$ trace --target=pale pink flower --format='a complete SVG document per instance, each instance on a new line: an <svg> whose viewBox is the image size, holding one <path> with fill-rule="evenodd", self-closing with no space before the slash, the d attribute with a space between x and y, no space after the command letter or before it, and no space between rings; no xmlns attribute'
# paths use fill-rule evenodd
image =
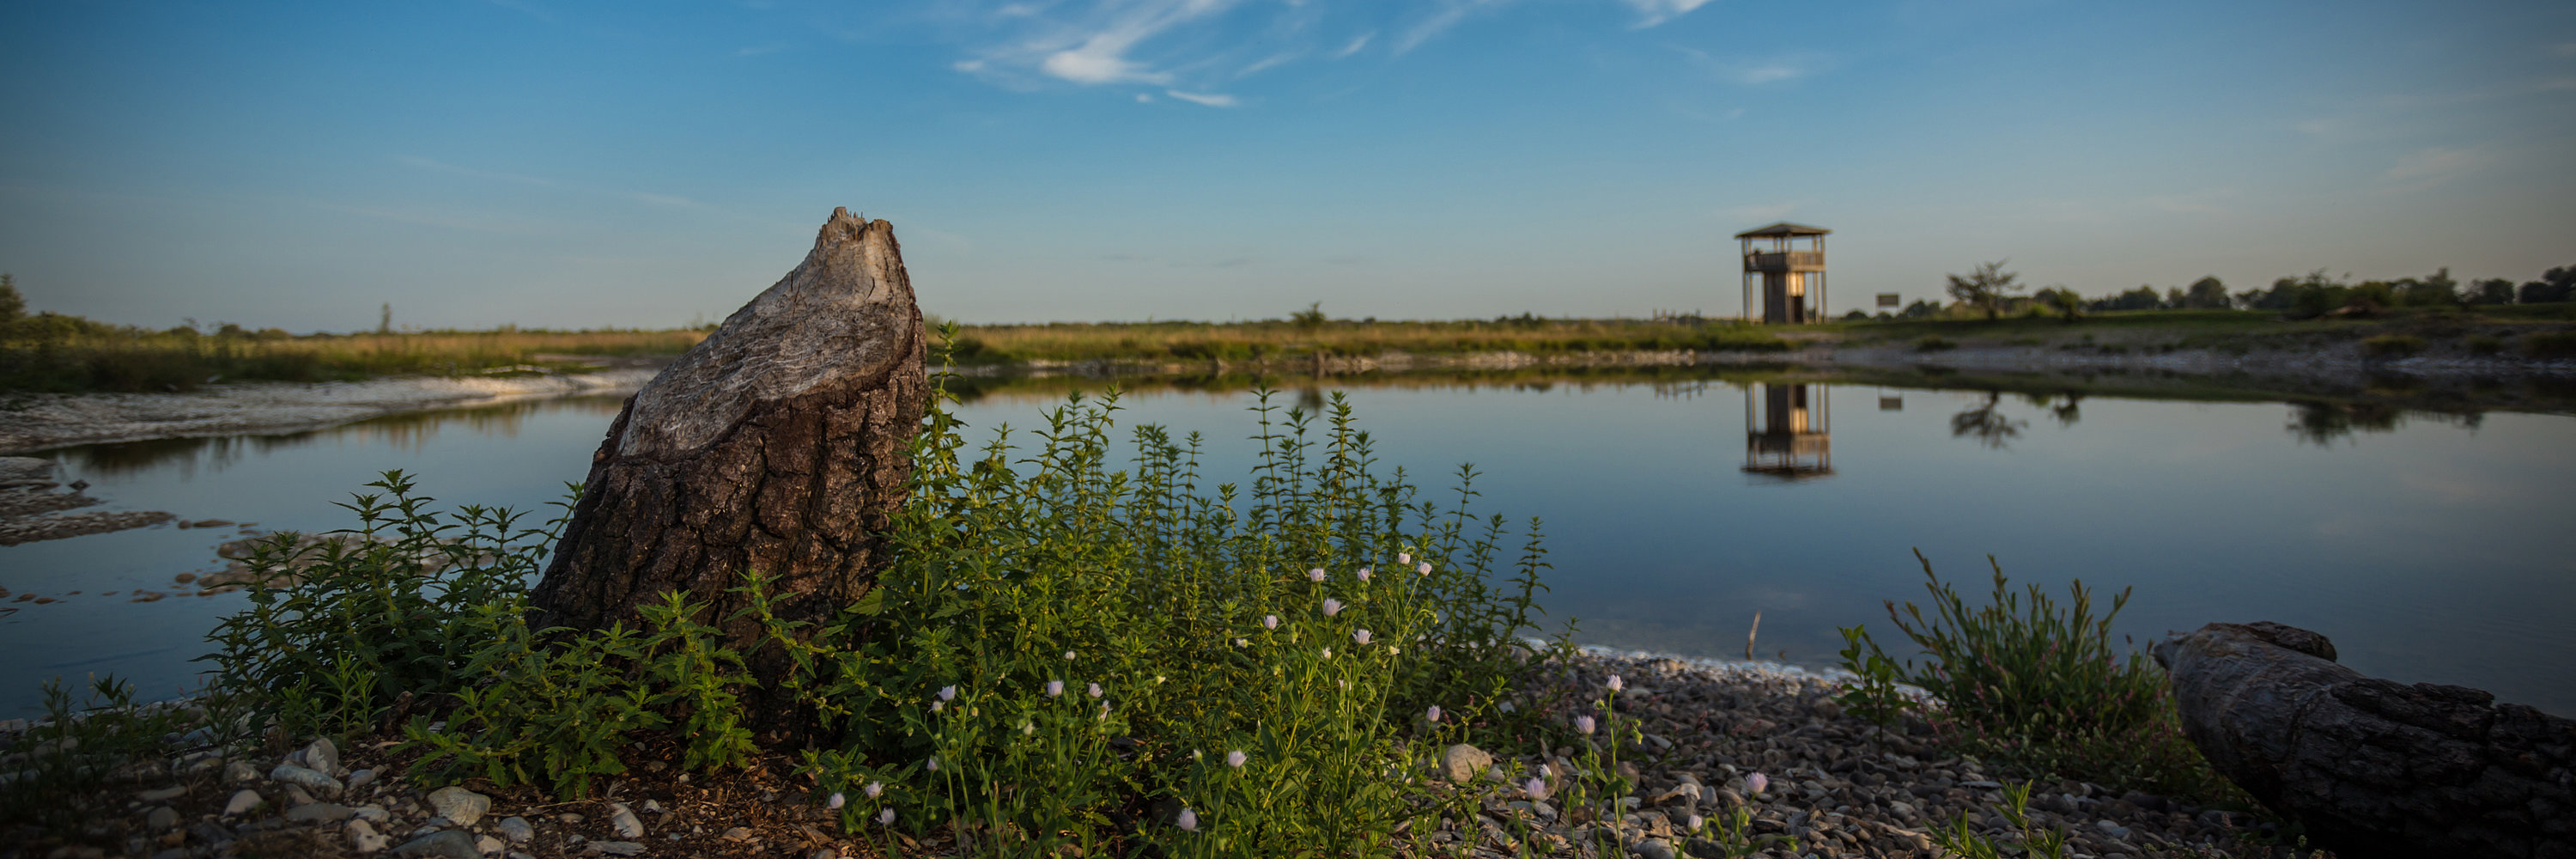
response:
<svg viewBox="0 0 2576 859"><path fill-rule="evenodd" d="M1426 712L1426 718L1428 722L1436 723L1440 721L1442 716L1442 709L1437 705L1430 705Z"/></svg>
<svg viewBox="0 0 2576 859"><path fill-rule="evenodd" d="M839 792L834 792L829 798L827 804L827 809L837 810L843 807L845 803L845 797L843 793Z"/></svg>
<svg viewBox="0 0 2576 859"><path fill-rule="evenodd" d="M1612 674L1608 676L1605 686L1611 691L1616 692L1620 691L1625 687L1622 679L1618 674Z"/></svg>
<svg viewBox="0 0 2576 859"><path fill-rule="evenodd" d="M1578 715L1575 719L1575 726L1580 733L1590 735L1596 732L1596 723L1593 717L1589 715Z"/></svg>
<svg viewBox="0 0 2576 859"><path fill-rule="evenodd" d="M1746 777L1747 786L1752 793L1760 793L1766 791L1769 781L1767 776L1759 772L1755 772Z"/></svg>
<svg viewBox="0 0 2576 859"><path fill-rule="evenodd" d="M889 825L894 821L896 814L894 810L889 807L880 811L877 816L878 822L882 825Z"/></svg>
<svg viewBox="0 0 2576 859"><path fill-rule="evenodd" d="M1343 605L1339 600L1331 598L1326 598L1322 604L1323 613L1327 616L1334 616L1342 609Z"/></svg>
<svg viewBox="0 0 2576 859"><path fill-rule="evenodd" d="M1276 614L1266 615L1262 622L1265 629L1276 629L1279 624L1280 620Z"/></svg>
<svg viewBox="0 0 2576 859"><path fill-rule="evenodd" d="M1069 650L1065 652L1064 657L1067 661L1075 660L1077 655L1075 651Z"/></svg>
<svg viewBox="0 0 2576 859"><path fill-rule="evenodd" d="M1045 687L1046 694L1050 697L1057 697L1061 695L1064 689L1064 683L1060 680L1049 680Z"/></svg>
<svg viewBox="0 0 2576 859"><path fill-rule="evenodd" d="M1198 826L1198 818L1194 811L1185 807L1179 814L1176 824L1179 828L1185 831L1195 831Z"/></svg>
<svg viewBox="0 0 2576 859"><path fill-rule="evenodd" d="M1357 644L1364 645L1368 644L1372 637L1372 633L1366 629L1358 629L1353 634L1354 639Z"/></svg>
<svg viewBox="0 0 2576 859"><path fill-rule="evenodd" d="M1432 571L1432 565L1426 561L1417 565L1416 570L1419 575L1428 576Z"/></svg>
<svg viewBox="0 0 2576 859"><path fill-rule="evenodd" d="M1704 826L1704 818L1696 814L1691 814L1686 820L1686 828L1695 832Z"/></svg>
<svg viewBox="0 0 2576 859"><path fill-rule="evenodd" d="M944 701L953 700L957 693L957 688L954 684L944 687L937 693L940 699Z"/></svg>
<svg viewBox="0 0 2576 859"><path fill-rule="evenodd" d="M1412 562L1412 557L1409 553L1399 552L1395 557L1397 565L1401 566Z"/></svg>
<svg viewBox="0 0 2576 859"><path fill-rule="evenodd" d="M945 701L935 700L931 702L930 708L932 712L939 712L943 710Z"/></svg>
<svg viewBox="0 0 2576 859"><path fill-rule="evenodd" d="M935 757L927 758L926 767L928 771L933 772L938 771L939 763Z"/></svg>
<svg viewBox="0 0 2576 859"><path fill-rule="evenodd" d="M1310 580L1317 583L1321 583L1325 581L1327 576L1326 571L1320 567L1309 570L1307 575Z"/></svg>
<svg viewBox="0 0 2576 859"><path fill-rule="evenodd" d="M1244 766L1247 760L1247 754L1240 750L1232 750L1227 754L1226 761L1229 767L1238 768Z"/></svg>
<svg viewBox="0 0 2576 859"><path fill-rule="evenodd" d="M865 795L872 799L880 797L883 791L883 784L879 781L872 781L865 786L864 791Z"/></svg>
<svg viewBox="0 0 2576 859"><path fill-rule="evenodd" d="M1549 796L1549 790L1547 784L1543 778L1534 777L1525 782L1524 789L1533 801L1543 801Z"/></svg>
<svg viewBox="0 0 2576 859"><path fill-rule="evenodd" d="M1099 698L1103 696L1104 691L1098 683L1094 682L1087 684L1087 692L1090 697Z"/></svg>
<svg viewBox="0 0 2576 859"><path fill-rule="evenodd" d="M1328 660L1332 658L1332 649L1328 647L1322 649L1321 653L1321 657Z"/></svg>
<svg viewBox="0 0 2576 859"><path fill-rule="evenodd" d="M1372 569L1365 567L1357 569L1356 575L1359 580L1363 582L1371 581L1372 575Z"/></svg>

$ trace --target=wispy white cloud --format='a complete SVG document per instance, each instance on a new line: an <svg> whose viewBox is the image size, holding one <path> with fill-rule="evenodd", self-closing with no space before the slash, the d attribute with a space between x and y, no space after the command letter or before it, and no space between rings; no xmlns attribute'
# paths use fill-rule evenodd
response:
<svg viewBox="0 0 2576 859"><path fill-rule="evenodd" d="M1409 27L1394 42L1393 52L1399 55L1407 53L1423 43L1458 24L1477 11L1505 4L1511 0L1441 0L1439 10Z"/></svg>
<svg viewBox="0 0 2576 859"><path fill-rule="evenodd" d="M1361 34L1331 55L1336 60L1347 58L1357 53L1367 46L1377 33L1373 30Z"/></svg>
<svg viewBox="0 0 2576 859"><path fill-rule="evenodd" d="M1813 52L1778 55L1765 58L1720 57L1696 48L1673 46L1689 57L1693 62L1712 71L1720 78L1742 86L1759 86L1793 81L1831 70L1836 63L1831 56Z"/></svg>
<svg viewBox="0 0 2576 859"><path fill-rule="evenodd" d="M1296 52L1280 52L1248 65L1234 74L1236 78L1248 77L1259 72L1291 62L1303 55Z"/></svg>
<svg viewBox="0 0 2576 859"><path fill-rule="evenodd" d="M1195 93L1167 89L1164 94L1173 98L1211 107L1229 108L1238 106L1239 102L1234 96L1225 94Z"/></svg>
<svg viewBox="0 0 2576 859"><path fill-rule="evenodd" d="M2488 154L2481 149L2434 146L2404 156L2385 174L2388 180L2399 182L2435 182L2475 170L2489 160Z"/></svg>
<svg viewBox="0 0 2576 859"><path fill-rule="evenodd" d="M1710 0L1621 0L1626 4L1638 10L1641 15L1639 23L1635 25L1638 29L1650 28L1686 14L1710 2Z"/></svg>
<svg viewBox="0 0 2576 859"><path fill-rule="evenodd" d="M1095 19L1067 30L1071 44L1055 48L1039 48L1044 55L1038 66L1044 73L1071 82L1089 85L1124 83L1162 84L1171 81L1171 75L1127 56L1141 43L1178 26L1212 16L1235 4L1233 0L1108 0L1100 5Z"/></svg>

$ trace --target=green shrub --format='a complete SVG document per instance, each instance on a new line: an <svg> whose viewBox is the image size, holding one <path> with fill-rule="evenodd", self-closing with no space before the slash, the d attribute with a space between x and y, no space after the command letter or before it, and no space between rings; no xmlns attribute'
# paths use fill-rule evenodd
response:
<svg viewBox="0 0 2576 859"><path fill-rule="evenodd" d="M2426 344L2422 338L2410 335L2382 335L2364 339L2360 342L2365 356L2375 358L2400 358L2409 357L2421 352Z"/></svg>
<svg viewBox="0 0 2576 859"><path fill-rule="evenodd" d="M1916 341L1915 350L1919 352L1931 352L1947 350L1956 348L1958 344L1935 335L1928 335Z"/></svg>
<svg viewBox="0 0 2576 859"><path fill-rule="evenodd" d="M2534 357L2551 358L2576 356L2576 331L2559 331L2525 335L2522 339L2523 351Z"/></svg>
<svg viewBox="0 0 2576 859"><path fill-rule="evenodd" d="M1930 659L1920 666L1906 660L1901 677L1943 702L1939 715L1950 740L1969 751L2030 772L2076 778L2199 801L2244 804L2250 801L2214 772L2183 735L2163 672L2138 652L2119 655L2110 644L2110 624L2131 593L2127 588L2113 597L2109 611L2095 617L2092 594L2079 580L2070 584L2070 603L2062 605L2032 584L2015 593L1994 560L1993 589L1986 605L1970 607L1919 553L1934 614L1908 601L1901 610L1890 600L1889 617ZM1852 659L1885 659L1877 644L1855 635Z"/></svg>
<svg viewBox="0 0 2576 859"><path fill-rule="evenodd" d="M2466 350L2473 355L2482 356L2489 356L2501 353L2503 346L2502 340L2491 336L2479 335L2466 338L2465 343Z"/></svg>

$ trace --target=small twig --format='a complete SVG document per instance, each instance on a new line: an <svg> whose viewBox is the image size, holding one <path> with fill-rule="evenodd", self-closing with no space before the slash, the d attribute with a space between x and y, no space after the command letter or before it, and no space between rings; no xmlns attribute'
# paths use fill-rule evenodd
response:
<svg viewBox="0 0 2576 859"><path fill-rule="evenodd" d="M1755 638L1758 634L1758 630L1761 617L1761 612L1757 609L1753 619L1751 628L1748 632L1748 637L1745 652L1745 658L1749 661L1754 659Z"/></svg>

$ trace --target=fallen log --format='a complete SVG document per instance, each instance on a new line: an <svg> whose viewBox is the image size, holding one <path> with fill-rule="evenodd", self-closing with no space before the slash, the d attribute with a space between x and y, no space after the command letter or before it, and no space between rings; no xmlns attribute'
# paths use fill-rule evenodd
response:
<svg viewBox="0 0 2576 859"><path fill-rule="evenodd" d="M639 625L637 607L673 590L711 607L699 620L722 628L725 645L749 655L763 635L755 619L735 615L751 603L738 589L747 570L767 575L775 613L786 620L823 621L864 593L885 558L880 534L901 502L909 475L908 444L917 432L928 398L923 322L890 225L835 209L807 258L631 397L594 456L585 489L530 603L535 625L589 629ZM742 705L762 730L794 732L807 723L777 681L788 667L773 651L747 665L762 687L744 691Z"/></svg>
<svg viewBox="0 0 2576 859"><path fill-rule="evenodd" d="M2152 647L2156 660L2167 668L2185 732L2217 771L2277 812L2302 822L2315 843L2350 859L2408 856L2576 857L2576 721L2548 715L2525 705L2495 704L2491 694L2474 688L2431 684L2404 685L2366 676L2336 663L2332 644L2322 634L2259 621L2251 624L2212 623L2194 632L2170 637Z"/></svg>

